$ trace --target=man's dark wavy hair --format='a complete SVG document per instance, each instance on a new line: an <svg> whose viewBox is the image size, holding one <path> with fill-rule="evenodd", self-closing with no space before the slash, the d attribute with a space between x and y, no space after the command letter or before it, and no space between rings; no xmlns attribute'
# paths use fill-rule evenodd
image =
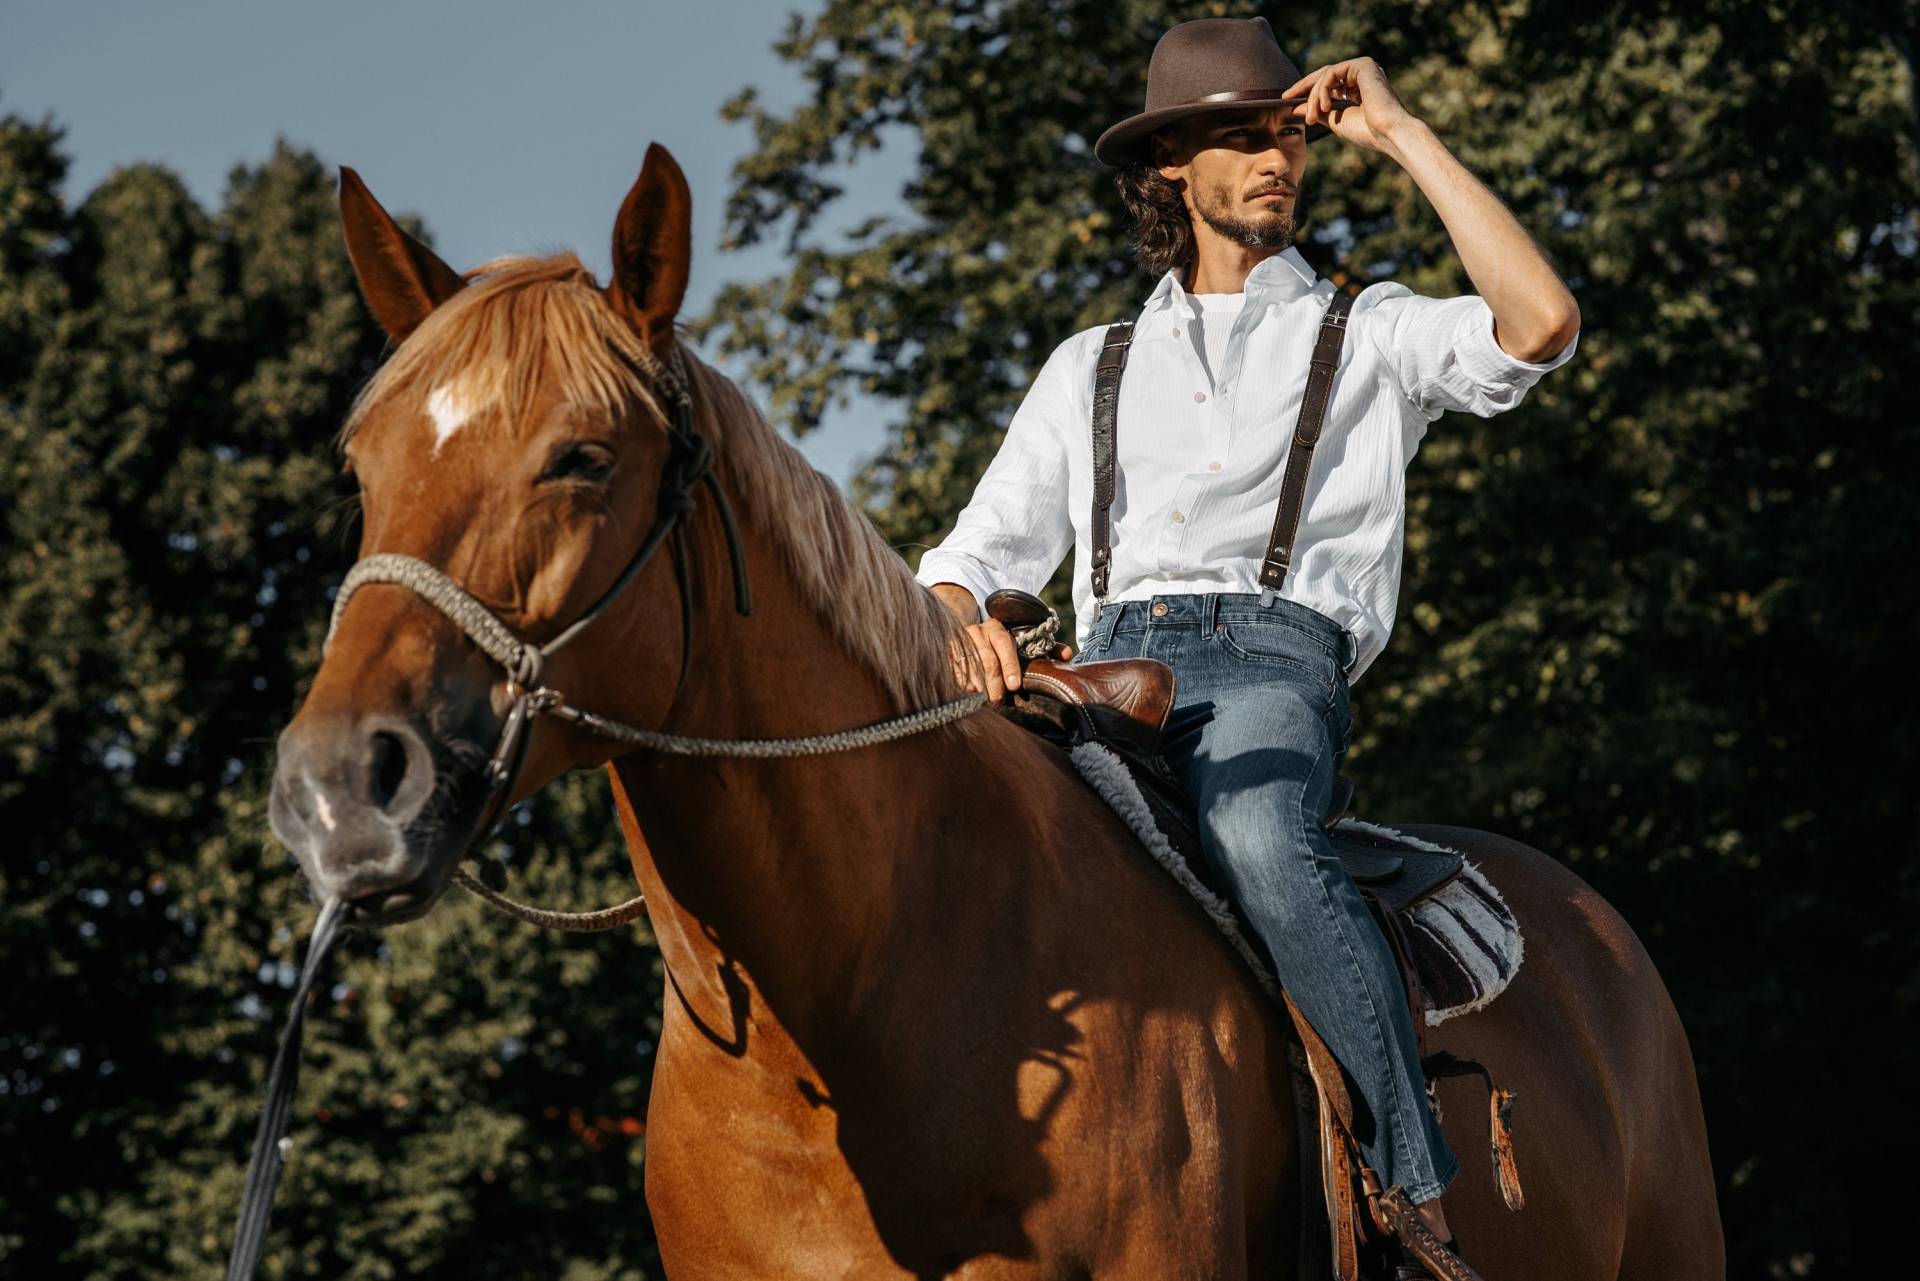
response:
<svg viewBox="0 0 1920 1281"><path fill-rule="evenodd" d="M1117 189L1134 225L1134 256L1144 270L1156 277L1187 263L1193 255L1195 242L1189 215L1180 187L1160 174L1154 165L1140 160L1121 167L1116 176Z"/></svg>
<svg viewBox="0 0 1920 1281"><path fill-rule="evenodd" d="M1121 166L1116 175L1116 185L1134 225L1134 256L1142 269L1156 277L1188 264L1193 255L1195 242L1190 216L1180 185L1161 176L1156 166L1146 159ZM1297 189L1294 217L1296 237L1306 221L1307 189L1303 182Z"/></svg>

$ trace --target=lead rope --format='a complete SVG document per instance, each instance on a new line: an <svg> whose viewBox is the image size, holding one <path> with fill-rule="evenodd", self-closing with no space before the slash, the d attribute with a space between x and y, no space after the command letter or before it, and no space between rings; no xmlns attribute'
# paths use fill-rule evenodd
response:
<svg viewBox="0 0 1920 1281"><path fill-rule="evenodd" d="M337 937L346 906L343 899L333 897L324 903L309 941L306 959L294 995L293 1004L268 1079L267 1092L244 1186L242 1203L226 1281L247 1281L254 1273L263 1249L273 1194L288 1154L290 1140L286 1138L299 1070L299 1051L308 999L325 958Z"/></svg>

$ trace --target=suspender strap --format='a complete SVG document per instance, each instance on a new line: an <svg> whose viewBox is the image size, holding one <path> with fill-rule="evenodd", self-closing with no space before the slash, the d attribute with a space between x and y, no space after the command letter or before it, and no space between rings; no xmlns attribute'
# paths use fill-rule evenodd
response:
<svg viewBox="0 0 1920 1281"><path fill-rule="evenodd" d="M1337 289L1323 318L1312 357L1307 386L1286 462L1281 494L1259 578L1262 588L1278 591L1287 577L1314 451L1318 444L1354 296Z"/></svg>
<svg viewBox="0 0 1920 1281"><path fill-rule="evenodd" d="M1111 539L1110 510L1115 496L1117 416L1117 403L1121 378L1128 356L1135 323L1130 321L1113 324L1106 332L1096 371L1092 402L1092 445L1093 501L1091 540L1093 594L1097 601L1107 595L1111 566Z"/></svg>

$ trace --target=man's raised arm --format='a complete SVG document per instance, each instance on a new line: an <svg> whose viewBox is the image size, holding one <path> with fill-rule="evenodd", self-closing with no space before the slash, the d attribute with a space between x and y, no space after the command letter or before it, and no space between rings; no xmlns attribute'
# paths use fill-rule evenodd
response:
<svg viewBox="0 0 1920 1281"><path fill-rule="evenodd" d="M1308 124L1323 123L1342 139L1385 155L1401 165L1440 215L1478 297L1424 299L1401 286L1377 285L1369 298L1391 330L1390 353L1401 393L1432 419L1449 408L1489 416L1513 407L1540 376L1572 357L1581 323L1577 302L1528 231L1489 188L1460 162L1425 122L1406 110L1375 59L1361 56L1314 70L1286 91L1308 96L1298 113ZM1336 98L1358 105L1333 110Z"/></svg>

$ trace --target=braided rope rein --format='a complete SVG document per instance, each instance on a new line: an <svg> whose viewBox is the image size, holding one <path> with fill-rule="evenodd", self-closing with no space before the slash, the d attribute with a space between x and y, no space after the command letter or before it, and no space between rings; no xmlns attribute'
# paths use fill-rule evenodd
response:
<svg viewBox="0 0 1920 1281"><path fill-rule="evenodd" d="M455 868L451 880L498 910L535 926L571 933L589 933L605 931L627 924L647 914L644 894L607 908L582 912L565 912L539 908L521 903L489 887L462 868Z"/></svg>
<svg viewBox="0 0 1920 1281"><path fill-rule="evenodd" d="M377 553L358 562L345 577L334 604L328 635L329 641L354 590L372 583L402 585L436 608L509 674L534 713L551 715L635 748L675 755L712 758L781 759L823 755L891 742L960 720L985 706L986 694L975 692L936 706L890 717L861 727L819 735L761 739L716 739L677 735L635 727L567 705L558 692L539 683L546 655L541 648L518 639L488 608L440 570L415 558L395 553ZM458 868L451 879L496 908L537 926L570 932L595 932L623 926L645 913L644 895L595 912L559 912L519 903ZM1053 619L1032 630L1051 629Z"/></svg>
<svg viewBox="0 0 1920 1281"><path fill-rule="evenodd" d="M795 738L726 740L683 737L639 729L555 702L549 712L599 734L637 747L682 756L776 759L821 755L894 741L964 718L985 704L985 694L973 693L951 702L846 731ZM479 881L463 869L456 869L451 879L497 909L533 925L573 933L597 932L620 927L646 914L644 894L607 908L583 912L562 912L523 904Z"/></svg>
<svg viewBox="0 0 1920 1281"><path fill-rule="evenodd" d="M1056 646L1060 620L1058 614L1050 609L1047 617L1031 627L1015 629L1009 633L1021 657L1031 660L1049 656Z"/></svg>

